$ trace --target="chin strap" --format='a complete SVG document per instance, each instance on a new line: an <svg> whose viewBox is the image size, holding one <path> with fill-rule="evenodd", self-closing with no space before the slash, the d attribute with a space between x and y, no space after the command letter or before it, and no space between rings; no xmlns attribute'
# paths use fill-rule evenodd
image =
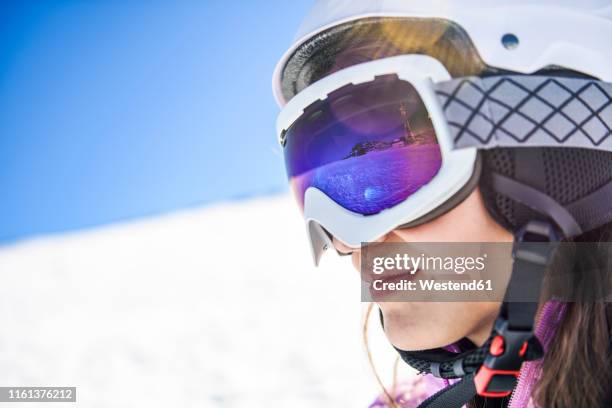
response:
<svg viewBox="0 0 612 408"><path fill-rule="evenodd" d="M404 361L420 372L446 379L461 378L459 382L436 393L421 404L418 408L460 408L477 395L484 397L508 397L516 385L521 367L523 362L539 359L543 356L543 349L533 332L534 323L537 310L539 297L544 274L554 255L559 238L551 224L539 221L531 221L516 233L513 251L514 263L512 273L500 312L490 337L482 347L459 354L440 349L417 351L397 350Z"/></svg>

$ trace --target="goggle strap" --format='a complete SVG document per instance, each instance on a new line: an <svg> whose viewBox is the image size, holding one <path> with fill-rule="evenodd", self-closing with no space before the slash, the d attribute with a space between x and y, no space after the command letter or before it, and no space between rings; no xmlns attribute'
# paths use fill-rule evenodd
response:
<svg viewBox="0 0 612 408"><path fill-rule="evenodd" d="M526 75L503 75L487 77L464 77L434 84L435 90L440 102L452 136L455 148L477 147L481 148L532 146L536 147L549 146L578 147L612 151L612 84L590 79L579 78Z"/></svg>

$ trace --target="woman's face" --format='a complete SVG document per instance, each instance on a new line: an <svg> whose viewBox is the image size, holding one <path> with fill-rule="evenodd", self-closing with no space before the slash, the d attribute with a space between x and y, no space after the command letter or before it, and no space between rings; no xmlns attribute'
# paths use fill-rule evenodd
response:
<svg viewBox="0 0 612 408"><path fill-rule="evenodd" d="M377 302L383 314L385 333L392 344L400 349L409 350L427 349L445 346L466 337L478 345L484 344L489 335L500 306L500 302ZM492 219L484 205L480 190L476 189L463 202L447 213L427 223L415 227L395 230L380 239L381 242L511 242L513 238L512 234L503 228ZM344 253L352 252L352 262L356 269L360 269L360 251L346 246L334 238L335 248Z"/></svg>

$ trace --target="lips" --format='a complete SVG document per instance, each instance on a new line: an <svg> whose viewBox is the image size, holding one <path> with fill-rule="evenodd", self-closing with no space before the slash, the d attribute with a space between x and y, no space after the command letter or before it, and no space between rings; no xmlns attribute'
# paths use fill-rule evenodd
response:
<svg viewBox="0 0 612 408"><path fill-rule="evenodd" d="M414 280L416 276L420 271L420 269L413 273L409 270L398 270L386 271L380 274L376 274L371 271L361 271L361 278L363 282L370 284L376 280L379 280L387 283L398 282L402 280Z"/></svg>

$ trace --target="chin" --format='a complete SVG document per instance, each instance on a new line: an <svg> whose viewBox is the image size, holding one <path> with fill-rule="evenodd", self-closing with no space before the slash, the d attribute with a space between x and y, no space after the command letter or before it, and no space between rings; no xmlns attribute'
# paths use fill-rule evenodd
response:
<svg viewBox="0 0 612 408"><path fill-rule="evenodd" d="M427 313L406 313L405 309L403 313L395 307L388 308L388 304L382 306L384 322L384 330L387 338L392 345L400 349L408 351L422 350L442 347L457 341L451 330L444 330L448 328L436 323L436 318Z"/></svg>

